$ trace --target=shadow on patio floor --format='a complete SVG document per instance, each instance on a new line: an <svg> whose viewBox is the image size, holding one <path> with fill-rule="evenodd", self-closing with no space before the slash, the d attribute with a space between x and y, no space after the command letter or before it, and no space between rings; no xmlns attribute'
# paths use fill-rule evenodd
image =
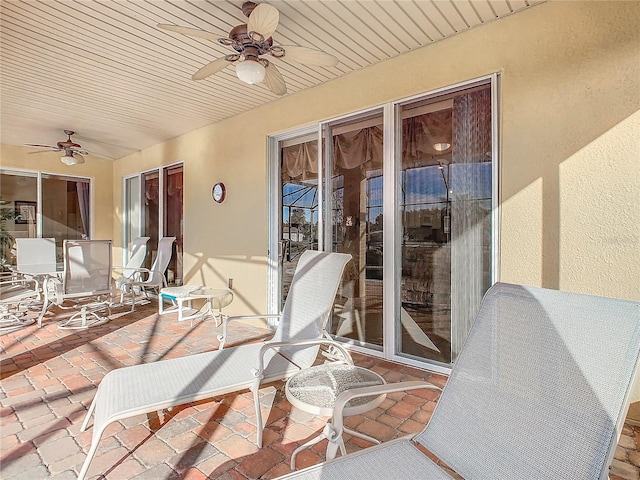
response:
<svg viewBox="0 0 640 480"><path fill-rule="evenodd" d="M174 314L157 317L156 302L128 311L128 306L113 310L111 322L83 331L63 331L56 328L61 312L51 312L41 330L34 325L0 336L1 393L0 428L0 476L4 479L75 479L89 447L91 431L80 433L79 429L97 385L106 373L115 368L211 350L217 347L215 323L209 320L178 323ZM187 405L150 415L140 415L112 424L105 433L87 478L126 479L205 479L270 479L290 471L289 462L294 449L321 431L327 419L308 414L294 408L284 398L283 381L262 387L263 416L267 419L262 450L255 446L255 416L252 398L248 391ZM429 419L437 399L433 392L418 390L408 394L390 394L381 406L365 414L348 417L349 427L385 440L419 431ZM611 479L640 480L640 456L637 450L640 428L626 425L614 460ZM446 377L362 355L353 355L357 364L376 371L389 382L427 378L442 387ZM258 341L270 333L266 330L236 322L231 329L231 344L248 339ZM323 461L326 440L298 454L297 468ZM345 435L347 451L354 451L369 446L368 442Z"/></svg>

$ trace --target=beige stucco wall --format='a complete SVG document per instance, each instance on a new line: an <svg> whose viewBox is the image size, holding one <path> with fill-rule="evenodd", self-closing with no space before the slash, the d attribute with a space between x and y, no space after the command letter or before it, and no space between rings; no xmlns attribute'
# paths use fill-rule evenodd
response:
<svg viewBox="0 0 640 480"><path fill-rule="evenodd" d="M0 148L0 168L33 171L41 171L45 173L91 178L93 187L94 210L93 239L113 239L114 217L113 210L114 200L112 188L113 170L113 161L91 157L86 157L86 163L72 166L67 166L60 161L60 153L52 152L45 152L34 155L30 154L35 149L25 147L2 144Z"/></svg>
<svg viewBox="0 0 640 480"><path fill-rule="evenodd" d="M640 300L640 141L639 137L640 77L640 3L636 2L550 2L324 84L308 91L288 96L254 110L146 150L116 162L114 172L114 198L119 211L122 175L181 160L185 162L185 281L220 286L233 276L236 296L232 311L264 311L266 303L267 187L266 139L268 135L495 72L501 72L500 104L501 188L500 278L505 281ZM228 199L220 206L210 200L210 188L218 180L228 185ZM116 217L115 238L120 238L120 226Z"/></svg>

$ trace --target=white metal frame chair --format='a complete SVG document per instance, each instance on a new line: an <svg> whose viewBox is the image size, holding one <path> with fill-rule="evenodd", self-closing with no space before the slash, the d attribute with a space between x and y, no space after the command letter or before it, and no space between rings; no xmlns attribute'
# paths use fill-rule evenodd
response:
<svg viewBox="0 0 640 480"><path fill-rule="evenodd" d="M56 244L54 238L16 238L16 268L20 273L45 274L56 272L57 268L56 255Z"/></svg>
<svg viewBox="0 0 640 480"><path fill-rule="evenodd" d="M112 240L64 240L64 271L62 281L56 278L50 277L45 280L44 287L45 300L39 320L40 326L44 314L50 305L54 304L61 308L75 308L80 310L58 326L62 329L83 329L108 322L108 316L98 316L98 311L107 310L110 316L110 304L112 292ZM62 304L68 300L73 300L74 306L66 307Z"/></svg>
<svg viewBox="0 0 640 480"><path fill-rule="evenodd" d="M32 324L35 322L35 317L28 317L29 307L37 303L41 296L39 286L36 280L13 275L12 278L0 281L0 333L7 333Z"/></svg>
<svg viewBox="0 0 640 480"><path fill-rule="evenodd" d="M57 260L56 243L54 238L17 238L15 243L16 249L16 258L15 277L30 280L35 282L34 288L39 292L42 292L42 284L47 276L57 276Z"/></svg>
<svg viewBox="0 0 640 480"><path fill-rule="evenodd" d="M404 478L452 479L450 475L423 452L428 451L462 478L567 479L606 479L628 407L631 387L638 368L640 353L640 303L508 284L496 284L485 295L478 316L429 422L422 432L347 455L279 478L303 480L358 479L374 480ZM437 388L425 382L408 382L346 391L335 402L333 431L326 456L332 458L341 445L342 409L351 398L417 388Z"/></svg>
<svg viewBox="0 0 640 480"><path fill-rule="evenodd" d="M148 298L147 289L155 289L159 295L160 289L167 286L165 274L172 256L173 250L173 244L176 239L175 237L162 237L158 242L158 246L157 255L151 269L141 268L137 268L134 274L127 279L123 279L123 281L118 287L121 292L121 304L124 299L124 294L129 294L131 298L131 311L135 310L136 291L140 291Z"/></svg>
<svg viewBox="0 0 640 480"><path fill-rule="evenodd" d="M84 479L104 431L110 423L125 418L247 389L252 391L257 419L257 444L262 444L262 421L260 409L259 388L261 383L287 378L302 369L311 366L316 359L320 345L324 343L334 344L348 360L348 353L338 344L325 337L325 330L343 270L351 255L308 251L300 257L282 313L277 316L280 320L273 339L267 342L241 345L229 348L117 369L108 373L100 383L81 429L85 430L93 414L94 419L91 446L78 476L79 480ZM248 317L228 317L227 322Z"/></svg>
<svg viewBox="0 0 640 480"><path fill-rule="evenodd" d="M114 270L119 270L120 274L115 281L116 288L121 291L120 298L120 304L123 304L125 293L129 293L130 285L126 282L134 280L135 275L139 272L147 253L147 244L150 238L151 237L137 237L132 241L131 254L127 262L124 267L114 267Z"/></svg>

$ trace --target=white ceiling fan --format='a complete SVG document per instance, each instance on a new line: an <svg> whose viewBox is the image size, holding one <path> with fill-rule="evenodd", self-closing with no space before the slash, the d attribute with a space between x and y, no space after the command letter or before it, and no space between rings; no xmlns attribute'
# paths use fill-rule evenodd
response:
<svg viewBox="0 0 640 480"><path fill-rule="evenodd" d="M166 24L157 24L158 28L195 37L216 41L223 45L231 47L236 52L214 60L200 69L192 76L192 80L201 80L222 70L230 64L234 64L236 68L236 74L240 80L250 84L264 83L275 95L283 95L288 91L285 82L281 74L274 64L260 55L268 55L278 58L283 58L305 64L323 66L334 66L338 65L338 59L332 55L306 47L296 46L284 46L274 45L272 36L279 24L279 11L274 7L266 3L260 4L248 1L242 4L242 11L248 18L248 23L238 25L230 31L228 37L221 38L213 33L198 29Z"/></svg>
<svg viewBox="0 0 640 480"><path fill-rule="evenodd" d="M71 136L75 134L75 132L71 130L64 130L64 133L68 136L67 140L58 142L54 145L28 144L24 146L43 148L58 152L63 152L63 155L60 160L67 165L71 165L80 164L85 162L84 155L89 155L89 152L83 149L81 145L76 143L71 140ZM29 152L32 153L40 153L44 152L44 150L40 152Z"/></svg>

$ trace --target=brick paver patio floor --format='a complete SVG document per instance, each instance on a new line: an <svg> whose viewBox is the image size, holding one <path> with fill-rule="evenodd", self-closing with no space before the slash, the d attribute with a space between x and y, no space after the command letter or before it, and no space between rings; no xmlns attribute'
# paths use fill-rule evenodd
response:
<svg viewBox="0 0 640 480"><path fill-rule="evenodd" d="M114 309L109 323L82 331L65 331L57 329L57 322L64 314L55 310L47 316L43 329L32 325L15 332L0 335L0 475L1 479L75 479L89 447L91 429L81 434L79 430L98 383L108 371L121 367L215 349L219 332L211 320L177 323L175 314L158 317L155 302L137 308L131 315L126 308ZM134 479L270 479L289 472L291 451L322 430L326 420L295 409L284 399L283 382L276 382L261 389L262 404L272 403L271 410L265 408L266 425L263 449L255 446L255 417L251 395L248 391L196 403L151 415L141 415L112 424L104 436L87 478ZM347 425L381 440L387 440L421 430L429 418L437 399L432 391L420 390L389 395L380 407L365 414L347 418ZM640 428L625 426L612 469L612 479L640 479L640 458L636 447L640 439ZM426 379L442 387L446 381L445 377L371 357L355 354L356 364L375 370L389 382ZM236 322L229 345L248 339L257 340L268 337L269 331ZM307 466L324 460L325 440L297 455L297 467ZM348 452L369 446L368 442L345 435Z"/></svg>

